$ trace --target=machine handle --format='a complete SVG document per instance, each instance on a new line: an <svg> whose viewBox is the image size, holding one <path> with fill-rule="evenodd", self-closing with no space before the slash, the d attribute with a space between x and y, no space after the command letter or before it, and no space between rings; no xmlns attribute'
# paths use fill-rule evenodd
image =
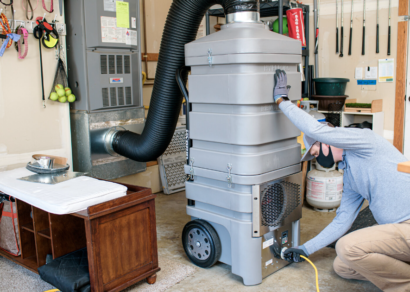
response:
<svg viewBox="0 0 410 292"><path fill-rule="evenodd" d="M344 28L342 25L341 30L341 38L340 45L341 43L340 48L340 53L339 57L343 57L343 44L344 32L343 34L344 30Z"/></svg>
<svg viewBox="0 0 410 292"><path fill-rule="evenodd" d="M379 24L377 24L376 31L376 53L379 53Z"/></svg>
<svg viewBox="0 0 410 292"><path fill-rule="evenodd" d="M340 52L339 51L339 34L338 27L336 27L336 53Z"/></svg>
<svg viewBox="0 0 410 292"><path fill-rule="evenodd" d="M187 102L188 104L189 100L189 94L185 84L182 78L182 74L186 71L190 71L190 67L184 66L183 66L178 69L177 69L175 77L178 85L181 91Z"/></svg>
<svg viewBox="0 0 410 292"><path fill-rule="evenodd" d="M363 30L362 43L362 55L365 55L365 26L363 26Z"/></svg>

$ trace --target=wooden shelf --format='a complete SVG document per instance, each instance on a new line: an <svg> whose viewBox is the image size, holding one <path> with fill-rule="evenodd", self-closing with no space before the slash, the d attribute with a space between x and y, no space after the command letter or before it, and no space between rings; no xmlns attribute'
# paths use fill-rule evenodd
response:
<svg viewBox="0 0 410 292"><path fill-rule="evenodd" d="M46 238L51 239L50 233L50 229L48 228L49 229L45 229L37 232L38 234L39 235Z"/></svg>
<svg viewBox="0 0 410 292"><path fill-rule="evenodd" d="M369 113L349 112L342 112L342 127L345 127L351 124L356 123L361 123L365 121L372 123L372 130L377 134L383 137L384 135L384 113L382 112Z"/></svg>
<svg viewBox="0 0 410 292"><path fill-rule="evenodd" d="M21 228L27 231L34 233L33 224L33 222L30 222L30 223L23 225Z"/></svg>
<svg viewBox="0 0 410 292"><path fill-rule="evenodd" d="M49 254L55 259L77 250L87 247L89 266L91 289L96 292L109 291L119 291L143 279L147 279L149 283L155 282L155 275L160 269L158 265L157 244L155 218L155 198L150 189L129 185L125 185L128 189L126 196L95 205L74 214L58 215L50 213L16 199L17 217L19 223L20 243L21 256L16 257L0 250L0 255L38 274L37 268L44 265ZM133 243L126 249L119 248L113 252L113 248L122 246L123 242Z"/></svg>
<svg viewBox="0 0 410 292"><path fill-rule="evenodd" d="M410 173L410 161L406 161L406 162L399 163L398 166L398 171L406 173Z"/></svg>

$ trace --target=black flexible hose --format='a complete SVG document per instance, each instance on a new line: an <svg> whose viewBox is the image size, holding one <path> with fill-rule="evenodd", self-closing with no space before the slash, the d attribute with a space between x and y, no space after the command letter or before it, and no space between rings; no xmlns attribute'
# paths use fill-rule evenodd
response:
<svg viewBox="0 0 410 292"><path fill-rule="evenodd" d="M259 0L174 0L168 14L162 38L155 80L145 127L141 135L128 131L119 131L114 138L112 146L114 151L121 155L136 161L145 162L155 160L165 151L172 139L177 123L182 102L182 95L175 78L175 71L185 64L184 48L185 44L194 41L196 37L198 29L203 17L208 9L215 4L219 4L223 6L226 14L247 11L259 11ZM182 76L183 82L186 83L187 77L187 72L184 72Z"/></svg>

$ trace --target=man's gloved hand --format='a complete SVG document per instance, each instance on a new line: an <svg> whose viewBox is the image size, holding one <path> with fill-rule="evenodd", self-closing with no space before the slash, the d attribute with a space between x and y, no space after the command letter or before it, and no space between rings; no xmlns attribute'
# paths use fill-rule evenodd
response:
<svg viewBox="0 0 410 292"><path fill-rule="evenodd" d="M302 255L306 257L308 257L308 255L302 249L296 248L288 248L283 252L285 260L286 260L291 263L296 262L300 262L305 261L304 259L299 256Z"/></svg>
<svg viewBox="0 0 410 292"><path fill-rule="evenodd" d="M287 76L285 71L277 69L275 74L274 75L274 84L273 97L275 102L276 102L281 98L288 100L288 93L291 87L287 85Z"/></svg>

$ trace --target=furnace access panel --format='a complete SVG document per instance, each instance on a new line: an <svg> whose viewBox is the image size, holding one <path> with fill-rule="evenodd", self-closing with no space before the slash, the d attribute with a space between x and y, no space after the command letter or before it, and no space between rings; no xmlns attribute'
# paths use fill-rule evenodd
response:
<svg viewBox="0 0 410 292"><path fill-rule="evenodd" d="M141 54L140 49L140 33L139 0L131 0L117 1L113 0L82 0L78 1L65 1L65 8L67 28L67 50L69 82L78 100L70 106L72 110L85 110L89 112L142 106Z"/></svg>

